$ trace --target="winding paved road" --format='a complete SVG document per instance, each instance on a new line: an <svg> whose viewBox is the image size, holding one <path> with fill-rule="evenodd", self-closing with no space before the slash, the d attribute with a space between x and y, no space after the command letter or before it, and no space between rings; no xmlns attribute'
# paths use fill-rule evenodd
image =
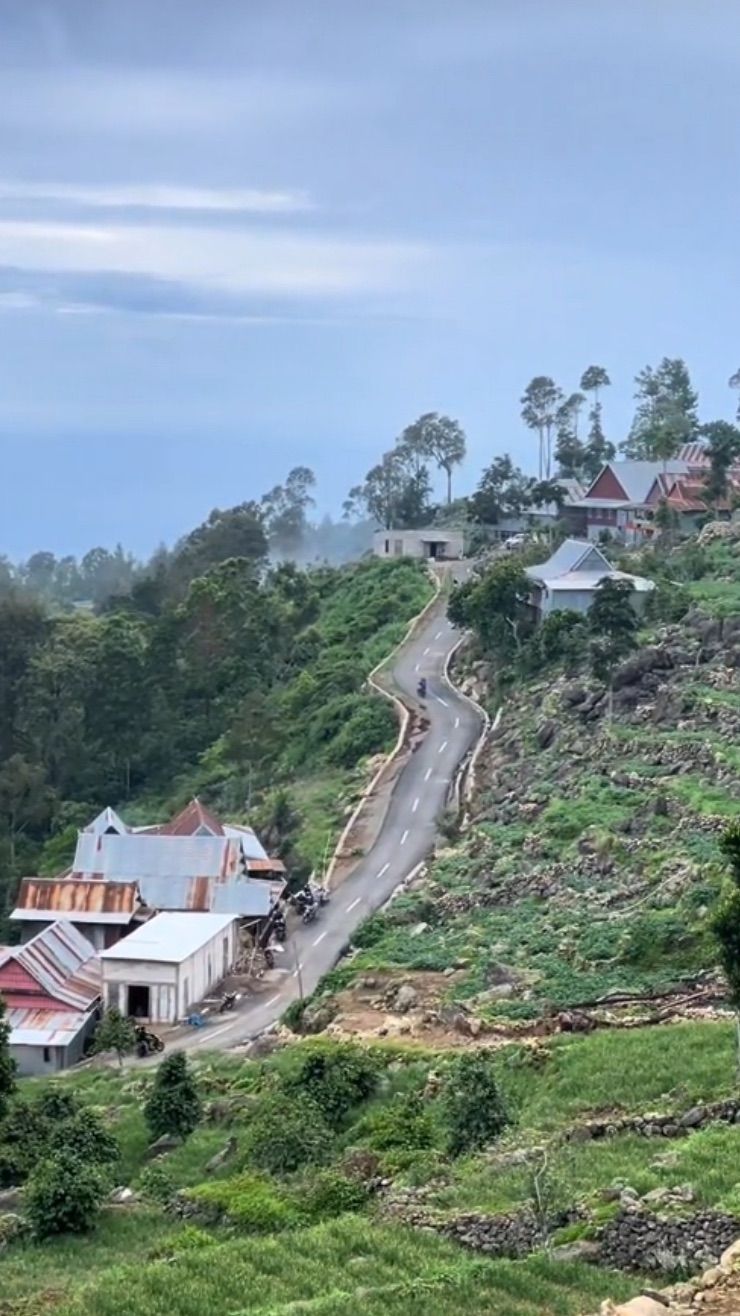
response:
<svg viewBox="0 0 740 1316"><path fill-rule="evenodd" d="M311 925L293 927L284 955L278 955L270 989L242 1003L234 1015L209 1025L200 1032L178 1037L176 1045L190 1049L226 1049L255 1037L279 1018L289 1004L301 995L308 996L337 961L360 923L378 909L431 851L457 768L482 730L482 716L471 703L458 694L445 680L446 661L460 636L446 619L446 600L441 597L411 640L399 652L391 670L395 688L415 701L418 678L427 677L426 713L430 725L414 753L409 757L397 779L380 832L372 846L332 895L331 902Z"/></svg>

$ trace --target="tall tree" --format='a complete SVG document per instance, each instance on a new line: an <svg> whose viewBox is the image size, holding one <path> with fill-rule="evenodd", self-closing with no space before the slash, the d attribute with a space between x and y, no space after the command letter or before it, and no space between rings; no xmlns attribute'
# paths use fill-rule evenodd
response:
<svg viewBox="0 0 740 1316"><path fill-rule="evenodd" d="M631 580L606 577L600 582L588 613L588 624L593 637L591 652L592 668L596 677L607 684L609 693L609 719L611 720L613 697L613 673L620 661L635 648L637 642L638 620L633 604L634 588Z"/></svg>
<svg viewBox="0 0 740 1316"><path fill-rule="evenodd" d="M688 368L681 358L663 358L656 369L647 365L635 378L637 407L629 435L623 447L626 456L641 460L662 461L665 469L669 460L677 454L683 444L695 437L699 429L698 410L698 395L692 387Z"/></svg>
<svg viewBox="0 0 740 1316"><path fill-rule="evenodd" d="M315 505L311 490L316 486L316 477L310 468L300 465L290 471L284 485L276 486L262 498L265 526L272 553L285 558L292 558L299 554L307 533L307 513L309 508Z"/></svg>
<svg viewBox="0 0 740 1316"><path fill-rule="evenodd" d="M700 427L701 437L707 440L706 449L710 464L710 469L705 482L707 499L714 506L727 497L728 489L728 475L731 469L740 463L740 428L726 421L719 420L705 424Z"/></svg>
<svg viewBox="0 0 740 1316"><path fill-rule="evenodd" d="M579 422L580 412L587 399L583 392L574 392L559 407L556 414L556 438L555 457L560 477L568 479L579 479L583 472L584 446L579 437Z"/></svg>
<svg viewBox="0 0 740 1316"><path fill-rule="evenodd" d="M439 469L445 472L447 485L446 498L448 505L452 502L452 475L454 468L463 462L466 454L466 437L459 422L439 413L433 412L424 414L405 430L402 436L402 443L420 456L433 460Z"/></svg>
<svg viewBox="0 0 740 1316"><path fill-rule="evenodd" d="M551 458L552 434L555 426L558 409L563 399L563 392L550 377L538 376L531 380L520 399L522 419L527 426L538 434L539 448L539 479L550 478L551 472Z"/></svg>
<svg viewBox="0 0 740 1316"><path fill-rule="evenodd" d="M589 481L593 481L606 463L614 458L616 450L613 444L606 439L603 428L602 415L601 390L611 385L609 374L603 366L591 365L584 371L580 381L581 390L590 396L591 403L589 411L589 428L583 456L583 473Z"/></svg>

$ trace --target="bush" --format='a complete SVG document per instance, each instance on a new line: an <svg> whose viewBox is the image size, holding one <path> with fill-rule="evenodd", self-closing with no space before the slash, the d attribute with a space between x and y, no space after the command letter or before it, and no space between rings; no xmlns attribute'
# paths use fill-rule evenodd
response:
<svg viewBox="0 0 740 1316"><path fill-rule="evenodd" d="M413 1093L406 1096L399 1096L387 1105L367 1117L359 1125L357 1131L375 1151L404 1150L424 1150L433 1146L435 1131L433 1118L418 1094Z"/></svg>
<svg viewBox="0 0 740 1316"><path fill-rule="evenodd" d="M459 1057L454 1063L443 1100L443 1107L448 1137L448 1149L452 1155L479 1149L499 1136L508 1122L508 1117L494 1074L491 1058L482 1052L470 1052Z"/></svg>
<svg viewBox="0 0 740 1316"><path fill-rule="evenodd" d="M227 1218L249 1233L269 1233L292 1227L301 1222L300 1212L292 1200L268 1181L258 1175L243 1173L234 1178L199 1186L186 1192L186 1198L196 1203L203 1217L214 1222Z"/></svg>
<svg viewBox="0 0 740 1316"><path fill-rule="evenodd" d="M308 1098L288 1093L265 1097L252 1121L248 1138L248 1154L253 1166L273 1174L291 1173L305 1165L322 1163L328 1158L331 1148L332 1136L319 1108Z"/></svg>
<svg viewBox="0 0 740 1316"><path fill-rule="evenodd" d="M152 1135L155 1139L164 1135L187 1137L199 1123L201 1116L201 1105L194 1079L188 1065L185 1053L173 1051L162 1063L156 1073L154 1087L144 1109L145 1117Z"/></svg>
<svg viewBox="0 0 740 1316"><path fill-rule="evenodd" d="M85 1163L97 1165L113 1164L119 1159L120 1151L116 1138L104 1125L100 1117L93 1110L81 1108L69 1119L52 1129L49 1141L50 1150L54 1153L67 1149Z"/></svg>
<svg viewBox="0 0 740 1316"><path fill-rule="evenodd" d="M326 1170L321 1172L308 1184L301 1197L302 1204L309 1217L314 1220L331 1218L344 1214L363 1210L368 1205L369 1193L365 1184L356 1178L350 1178L336 1170Z"/></svg>
<svg viewBox="0 0 740 1316"><path fill-rule="evenodd" d="M96 1220L106 1189L106 1184L99 1167L82 1160L70 1150L60 1150L40 1162L30 1177L23 1202L34 1234L38 1238L65 1233L80 1233L88 1231Z"/></svg>
<svg viewBox="0 0 740 1316"><path fill-rule="evenodd" d="M373 1094L378 1084L379 1068L377 1063L365 1049L349 1044L319 1042L304 1049L300 1055L297 1067L284 1079L284 1091L304 1095L318 1107L325 1122L333 1127L339 1126L350 1110Z"/></svg>
<svg viewBox="0 0 740 1316"><path fill-rule="evenodd" d="M171 1171L162 1160L155 1160L144 1168L138 1178L136 1186L141 1195L146 1199L164 1206L174 1197L177 1187Z"/></svg>

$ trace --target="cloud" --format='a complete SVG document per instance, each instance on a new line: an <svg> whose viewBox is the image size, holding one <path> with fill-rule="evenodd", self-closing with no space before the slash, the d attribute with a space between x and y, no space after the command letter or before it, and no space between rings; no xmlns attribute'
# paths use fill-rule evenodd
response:
<svg viewBox="0 0 740 1316"><path fill-rule="evenodd" d="M315 233L296 234L268 228L242 230L166 225L93 225L13 220L0 221L0 245L6 265L17 269L83 275L133 276L178 283L212 296L265 296L281 298L342 297L361 294L384 294L417 286L422 273L428 269L433 252L426 246L409 242L360 240Z"/></svg>
<svg viewBox="0 0 740 1316"><path fill-rule="evenodd" d="M194 211L241 214L287 214L305 211L313 208L306 193L292 190L269 190L254 188L212 188L150 183L126 184L90 184L39 182L0 179L0 200L56 202L94 208L161 210L180 212Z"/></svg>

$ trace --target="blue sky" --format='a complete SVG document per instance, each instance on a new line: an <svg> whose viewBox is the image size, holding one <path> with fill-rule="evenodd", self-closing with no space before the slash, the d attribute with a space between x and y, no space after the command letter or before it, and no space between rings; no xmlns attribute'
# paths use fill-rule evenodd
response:
<svg viewBox="0 0 740 1316"><path fill-rule="evenodd" d="M459 418L468 433L470 457L459 487L473 486L481 467L503 449L533 468L536 448L519 420L518 396L533 373L549 373L570 390L591 361L608 366L614 385L606 399L607 428L618 441L629 423L633 375L665 354L688 358L707 418L734 413L727 377L738 367L738 170L740 151L740 8L715 0L313 0L0 0L0 550L19 557L41 547L68 553L119 540L141 554L187 530L211 509L259 495L301 461L317 470L321 508L338 509L346 491L416 414L437 408Z"/></svg>

